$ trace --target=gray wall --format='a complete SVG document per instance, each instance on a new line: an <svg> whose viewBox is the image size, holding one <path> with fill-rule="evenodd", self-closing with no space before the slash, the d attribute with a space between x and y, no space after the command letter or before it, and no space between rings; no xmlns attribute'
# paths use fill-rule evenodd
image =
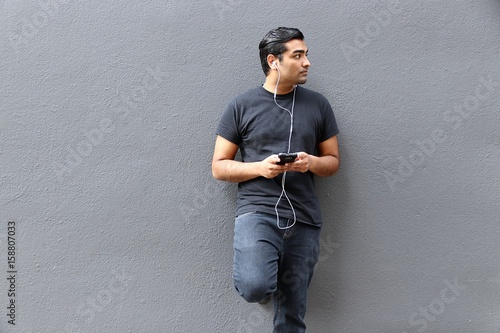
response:
<svg viewBox="0 0 500 333"><path fill-rule="evenodd" d="M240 0L187 1L5 1L0 1L0 254L2 270L0 288L0 332L34 333L71 332L270 332L271 308L245 303L233 290L231 278L233 217L235 185L212 180L210 167L215 125L231 97L264 81L257 56L257 44L268 30L282 25L299 27L306 35L312 67L307 87L321 92L332 102L340 127L341 171L334 177L317 181L326 223L322 235L322 253L310 291L307 321L310 332L378 333L449 332L500 332L499 165L500 161L499 64L500 0L388 1L244 2ZM8 232L15 237L15 265L8 269ZM8 324L11 300L15 301L15 326ZM7 294L14 287L15 297Z"/></svg>

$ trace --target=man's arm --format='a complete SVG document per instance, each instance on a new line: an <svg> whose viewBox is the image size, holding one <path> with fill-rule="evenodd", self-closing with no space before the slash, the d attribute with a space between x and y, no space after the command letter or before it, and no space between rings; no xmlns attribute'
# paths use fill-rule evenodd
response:
<svg viewBox="0 0 500 333"><path fill-rule="evenodd" d="M304 172L310 171L317 176L332 176L338 171L340 162L337 135L330 138L318 144L318 156L310 155L304 152L300 152L297 159L294 163L289 163L289 168L287 169L291 171Z"/></svg>
<svg viewBox="0 0 500 333"><path fill-rule="evenodd" d="M238 149L237 145L220 136L217 136L212 163L212 174L215 179L231 182L244 182L261 176L267 178L273 178L279 174L290 169L283 165L278 165L275 163L280 161L277 155L272 155L260 162L245 162L235 161L234 159Z"/></svg>

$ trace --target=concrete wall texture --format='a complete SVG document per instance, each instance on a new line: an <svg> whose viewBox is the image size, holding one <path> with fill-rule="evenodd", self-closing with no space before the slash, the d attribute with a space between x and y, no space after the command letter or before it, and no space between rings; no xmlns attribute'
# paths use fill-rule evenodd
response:
<svg viewBox="0 0 500 333"><path fill-rule="evenodd" d="M216 124L230 98L265 81L259 65L257 44L267 31L278 26L298 26L305 34L312 64L307 87L322 93L332 102L340 128L341 169L335 177L317 180L325 223L322 233L321 257L310 290L307 318L308 332L369 333L460 332L500 333L500 169L500 65L500 0L427 1L375 0L244 2L240 0L159 1L4 0L0 2L0 304L0 332L42 333L65 332L176 332L271 332L271 308L246 303L234 292L231 279L233 215L237 186L212 180L210 166Z"/></svg>

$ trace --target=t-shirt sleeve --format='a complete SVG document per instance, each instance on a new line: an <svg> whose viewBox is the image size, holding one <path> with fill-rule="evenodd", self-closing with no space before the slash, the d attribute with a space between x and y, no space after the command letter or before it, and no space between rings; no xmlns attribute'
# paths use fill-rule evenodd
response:
<svg viewBox="0 0 500 333"><path fill-rule="evenodd" d="M223 113L216 129L216 134L237 145L241 144L241 136L238 129L238 124L237 109L235 101L231 101Z"/></svg>
<svg viewBox="0 0 500 333"><path fill-rule="evenodd" d="M323 110L323 119L322 123L324 125L320 134L319 137L320 138L319 142L322 142L340 133L338 127L333 110L330 104L326 98L324 98L323 103L322 112Z"/></svg>

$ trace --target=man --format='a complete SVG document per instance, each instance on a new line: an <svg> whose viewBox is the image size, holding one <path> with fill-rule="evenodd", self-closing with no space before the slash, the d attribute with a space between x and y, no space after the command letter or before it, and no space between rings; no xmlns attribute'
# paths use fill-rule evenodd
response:
<svg viewBox="0 0 500 333"><path fill-rule="evenodd" d="M308 52L303 35L298 29L281 27L268 32L259 45L261 64L266 77L263 86L252 89L234 98L223 114L218 127L212 165L213 176L220 180L239 183L234 233L234 260L233 275L235 288L246 301L264 303L273 297L275 310L274 323L274 332L305 332L304 318L306 307L307 292L319 254L319 236L322 223L319 203L314 190L314 176L330 176L336 173L339 167L339 156L337 140L338 128L329 102L320 94L296 85L306 83L309 67ZM297 153L295 159L282 165L277 153ZM241 161L234 160L239 148L241 155Z"/></svg>

